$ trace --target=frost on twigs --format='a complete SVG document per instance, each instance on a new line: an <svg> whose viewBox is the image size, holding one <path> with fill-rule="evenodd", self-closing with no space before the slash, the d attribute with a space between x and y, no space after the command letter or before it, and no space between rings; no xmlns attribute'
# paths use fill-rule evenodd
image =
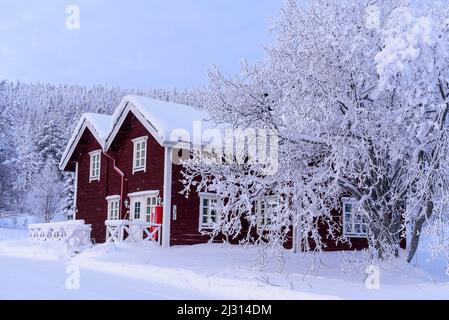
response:
<svg viewBox="0 0 449 320"><path fill-rule="evenodd" d="M354 203L352 218L358 215L366 222L370 259L393 260L401 256L400 242L402 237L409 235L409 261L414 257L423 226L432 226L430 236L437 237L445 231L439 221L448 221L449 142L447 116L449 112L449 58L448 7L437 3L422 4L419 10L403 1L392 0L377 2L374 7L371 1L342 1L318 0L306 2L287 1L276 24L276 43L267 50L267 58L253 66L243 62L241 75L228 77L216 69L209 73L209 89L204 100L204 108L219 122L235 128L274 129L278 134L278 171L272 175L262 175L258 164L240 164L234 161L208 163L199 157L184 164L184 180L197 191L217 193L219 199L217 207L220 217L212 234L225 234L226 238L238 240L243 244L255 244L282 252L282 243L290 241L294 231L296 241L303 250L322 251L332 244L352 243L346 232L362 231L350 221L346 224L333 213L342 212L342 197L350 198ZM432 250L440 254L448 248L445 239ZM260 202L274 204L265 206L261 213Z"/></svg>

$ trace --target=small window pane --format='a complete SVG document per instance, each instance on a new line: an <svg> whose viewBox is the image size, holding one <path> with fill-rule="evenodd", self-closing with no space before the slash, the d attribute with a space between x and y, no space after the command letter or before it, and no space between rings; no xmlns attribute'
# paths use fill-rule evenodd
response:
<svg viewBox="0 0 449 320"><path fill-rule="evenodd" d="M135 219L140 219L140 208L141 210L140 202L135 202L134 209L134 215Z"/></svg>
<svg viewBox="0 0 449 320"><path fill-rule="evenodd" d="M344 220L344 233L349 236L358 236L365 237L368 232L368 226L364 214L354 210L354 203L343 202Z"/></svg>
<svg viewBox="0 0 449 320"><path fill-rule="evenodd" d="M95 153L91 153L90 156L90 164L89 177L90 181L95 180L99 180L100 170L100 165L101 157L99 152Z"/></svg>
<svg viewBox="0 0 449 320"><path fill-rule="evenodd" d="M146 142L144 141L135 141L134 144L134 155L133 153L134 161L134 165L133 169L136 170L140 170L145 169L146 155Z"/></svg>
<svg viewBox="0 0 449 320"><path fill-rule="evenodd" d="M108 214L109 218L107 219L116 220L119 218L118 213L119 204L119 200L112 200L108 202Z"/></svg>

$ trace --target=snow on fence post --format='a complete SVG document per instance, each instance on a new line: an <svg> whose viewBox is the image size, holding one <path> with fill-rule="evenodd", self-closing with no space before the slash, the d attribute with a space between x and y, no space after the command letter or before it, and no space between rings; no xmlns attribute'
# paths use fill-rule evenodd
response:
<svg viewBox="0 0 449 320"><path fill-rule="evenodd" d="M130 224L128 220L107 220L105 221L106 229L106 242L111 243L120 243L124 241L125 235L125 228L126 224Z"/></svg>

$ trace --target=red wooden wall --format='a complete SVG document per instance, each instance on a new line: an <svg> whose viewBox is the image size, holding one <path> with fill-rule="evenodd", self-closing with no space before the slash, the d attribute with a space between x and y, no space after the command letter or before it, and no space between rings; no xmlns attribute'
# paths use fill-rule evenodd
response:
<svg viewBox="0 0 449 320"><path fill-rule="evenodd" d="M107 217L107 203L105 199L106 195L107 175L107 161L103 155L101 156L100 175L100 181L95 181L89 182L90 159L89 152L101 149L101 147L89 130L86 128L75 150L72 157L79 162L78 167L77 210L76 215L77 219L84 219L88 224L92 224L92 237L98 242L104 242L106 229L104 222Z"/></svg>

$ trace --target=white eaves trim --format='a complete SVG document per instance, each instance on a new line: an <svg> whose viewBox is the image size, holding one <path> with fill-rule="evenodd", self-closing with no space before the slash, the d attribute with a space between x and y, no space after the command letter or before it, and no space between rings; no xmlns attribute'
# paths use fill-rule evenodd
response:
<svg viewBox="0 0 449 320"><path fill-rule="evenodd" d="M112 129L106 140L105 146L105 150L109 149L119 130L130 111L142 124L161 146L171 146L176 145L182 148L190 148L191 144L196 145L201 145L204 143L201 139L204 130L212 129L216 129L216 124L208 119L210 117L206 112L191 106L156 100L140 96L130 95L124 97L122 101L115 111L112 117ZM184 133L189 136L177 136L179 133ZM200 141L194 141L194 136Z"/></svg>
<svg viewBox="0 0 449 320"><path fill-rule="evenodd" d="M68 162L80 140L82 135L86 128L90 129L89 130L103 149L105 144L106 138L110 131L111 117L110 115L97 114L91 113L84 113L81 117L72 135L67 144L60 161L59 167L62 171L66 167Z"/></svg>
<svg viewBox="0 0 449 320"><path fill-rule="evenodd" d="M146 119L140 112L133 104L128 102L125 97L122 102L119 106L114 113L112 123L113 121L112 132L108 136L105 142L105 150L108 150L126 118L130 110L142 124L158 142L159 144L163 145L163 140L160 136L155 126L148 121Z"/></svg>

